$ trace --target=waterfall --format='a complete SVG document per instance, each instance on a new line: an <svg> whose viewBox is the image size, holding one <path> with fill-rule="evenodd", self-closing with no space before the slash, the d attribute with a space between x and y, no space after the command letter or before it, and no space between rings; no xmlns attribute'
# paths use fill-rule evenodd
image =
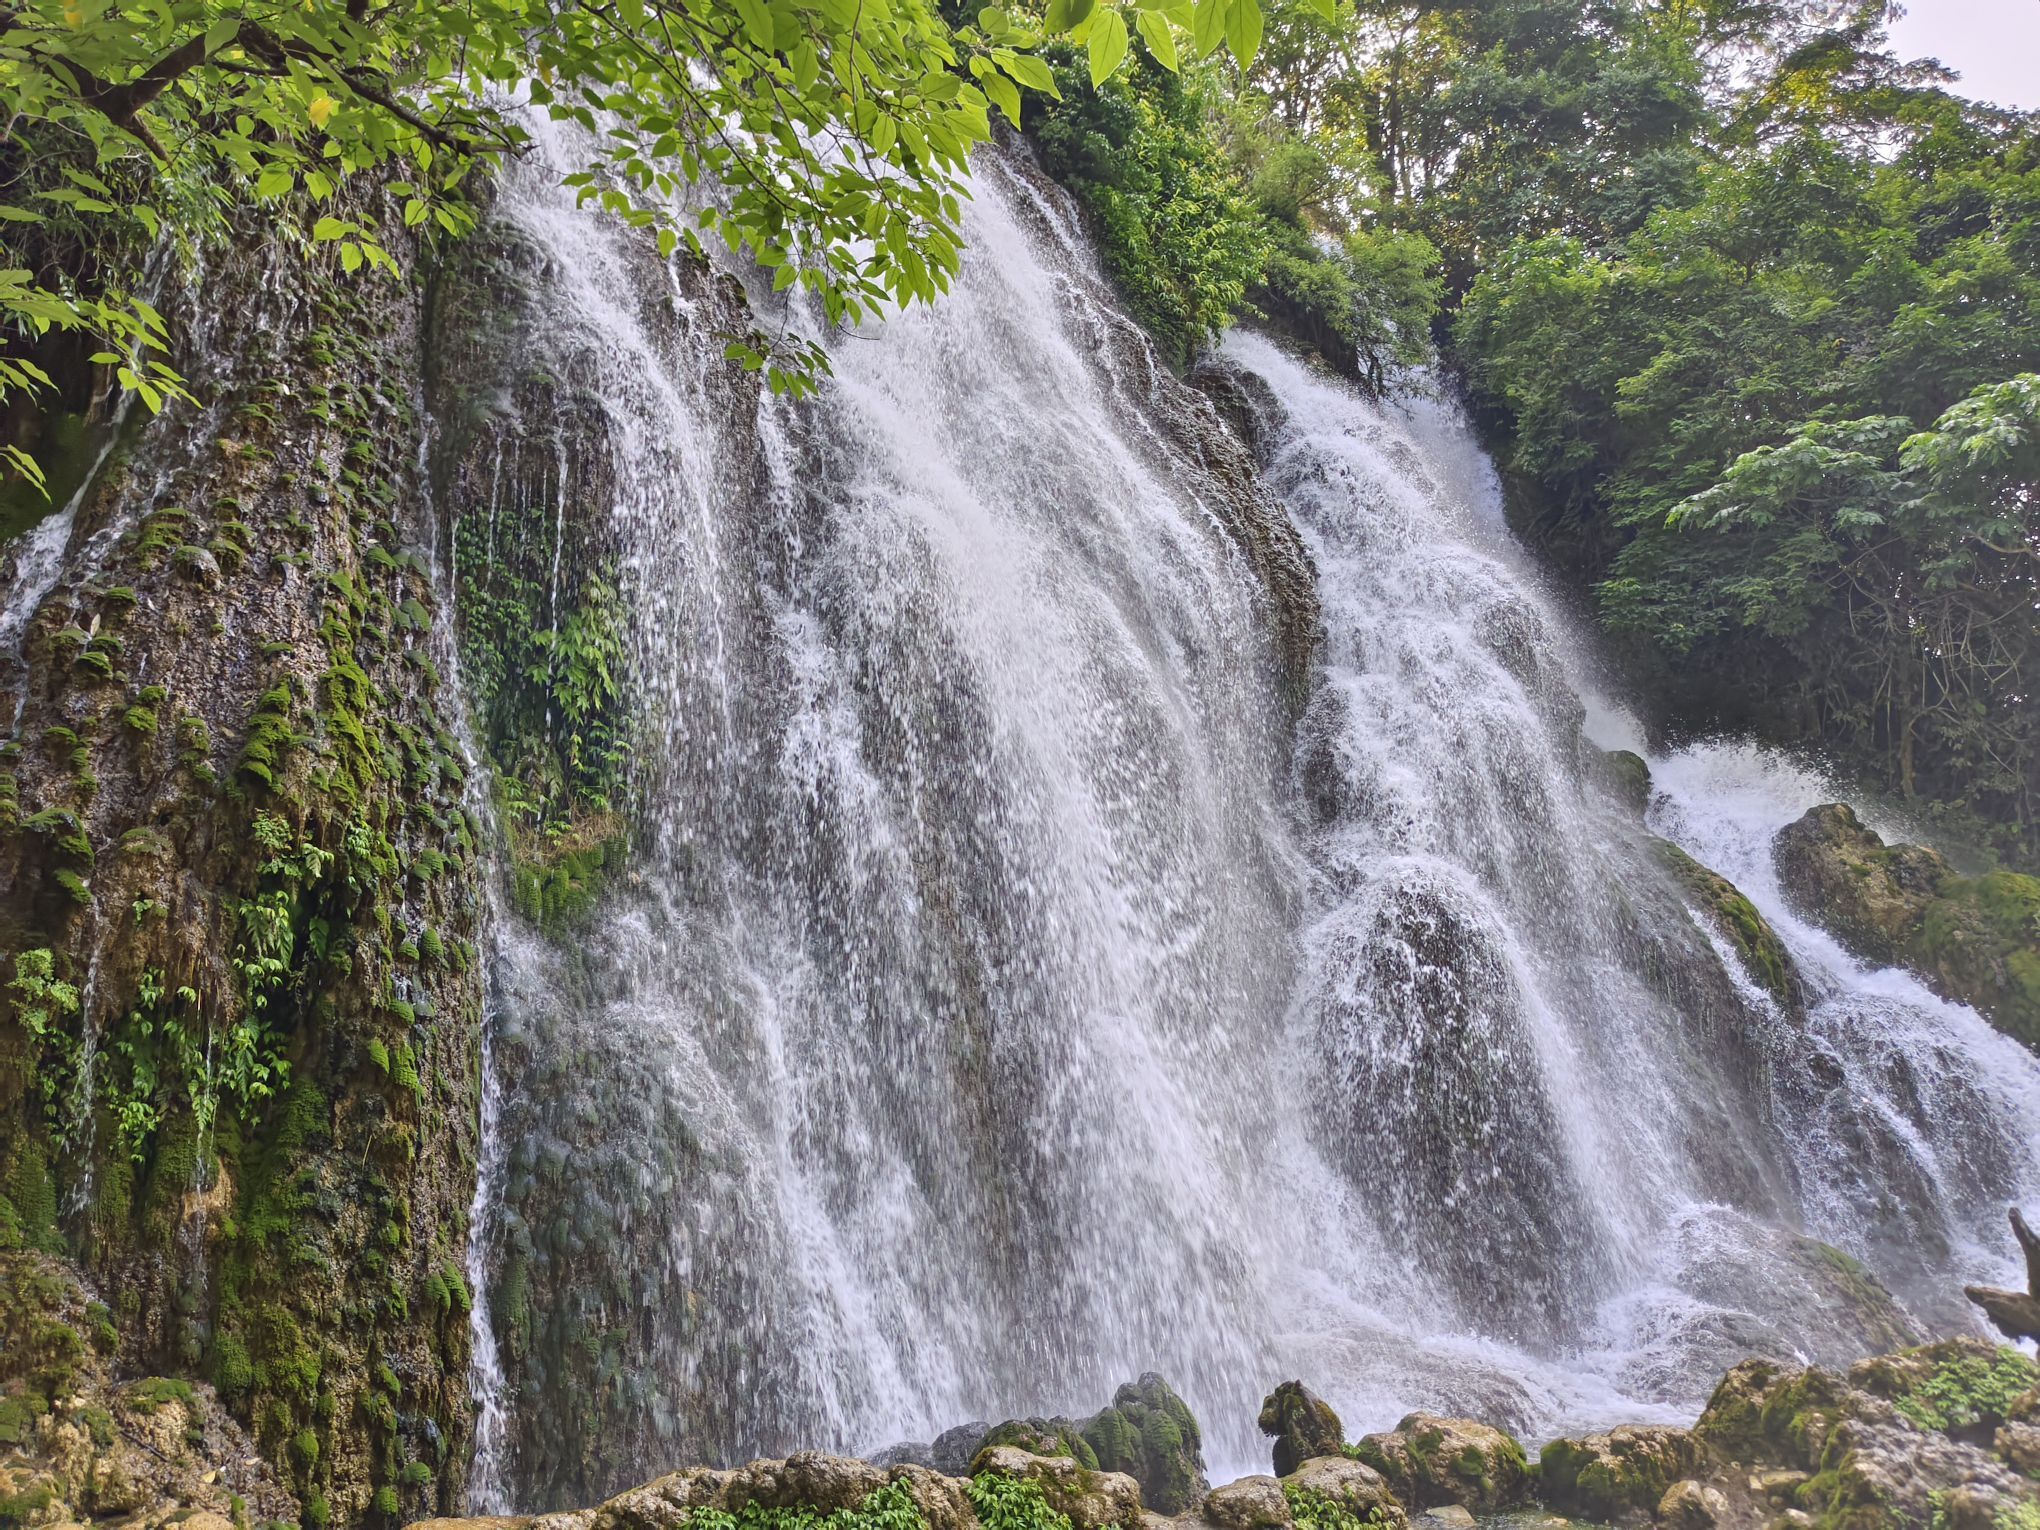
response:
<svg viewBox="0 0 2040 1530"><path fill-rule="evenodd" d="M1598 785L1580 644L1501 524L1496 477L1449 403L1370 404L1255 336L1235 335L1209 370L1254 419L1259 483L1206 397L1169 377L1110 298L1059 195L1016 157L985 157L962 281L942 304L842 338L820 398L790 405L718 382L717 313L694 285L531 175L510 182L497 217L528 248L535 347L598 413L592 471L552 461L537 474L594 485L633 613L634 798L643 836L630 883L567 948L526 935L498 974L492 1240L515 1395L506 1468L519 1500L582 1497L677 1462L818 1447L861 1451L972 1419L1097 1407L1117 1382L1159 1368L1199 1412L1217 1474L1264 1466L1253 1410L1272 1382L1300 1373L1363 1429L1420 1406L1478 1412L1534 1437L1628 1419L1691 1417L1719 1370L1750 1351L1847 1359L1871 1344L1810 1234L1869 1264L1935 1324L1966 1323L1948 1292L2009 1262L1992 1228L2006 1198L2039 1185L2040 1064L1907 979L1863 972L1777 904L1764 849L1787 807L1773 760L1750 756L1770 816L1736 812L1702 754L1664 761L1651 827L1747 886L1806 969L1804 1016L1766 995L1658 869L1643 831ZM1314 564L1322 639L1299 718L1286 710L1281 631L1313 620L1271 566ZM473 514L498 515L501 440ZM503 427L556 441L565 417Z"/></svg>

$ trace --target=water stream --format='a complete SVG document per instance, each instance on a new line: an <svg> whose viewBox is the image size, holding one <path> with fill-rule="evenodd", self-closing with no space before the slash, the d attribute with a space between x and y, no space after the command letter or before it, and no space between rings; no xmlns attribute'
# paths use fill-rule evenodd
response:
<svg viewBox="0 0 2040 1530"><path fill-rule="evenodd" d="M495 1000L503 1202L492 1249L512 1397L505 1470L520 1502L582 1496L677 1461L924 1439L960 1420L1096 1407L1119 1381L1158 1368L1191 1400L1217 1476L1265 1465L1252 1414L1272 1382L1300 1373L1363 1429L1420 1405L1475 1412L1534 1436L1626 1419L1691 1417L1720 1369L1750 1351L1844 1359L1873 1344L1808 1234L1869 1263L1928 1326L1966 1325L1955 1286L2009 1267L2002 1203L2040 1188L2040 1063L1906 978L1863 972L1782 908L1767 878L1767 836L1804 796L1779 761L1726 749L1663 760L1651 826L1739 881L1778 922L1814 993L1803 1017L1773 1003L1658 872L1643 831L1598 785L1578 641L1501 525L1493 473L1449 404L1375 407L1251 335L1234 336L1219 360L1259 410L1260 490L1227 468L1240 449L1202 396L1167 377L1112 301L1057 194L1020 162L989 158L978 178L965 278L946 302L841 341L835 380L806 406L718 391L712 315L663 267L532 177L507 191L498 214L538 255L530 300L547 360L600 402L609 517L634 615L635 794L647 833L631 887L568 952L527 938ZM1289 524L1315 564L1324 639L1300 722L1280 702L1282 592L1255 548Z"/></svg>

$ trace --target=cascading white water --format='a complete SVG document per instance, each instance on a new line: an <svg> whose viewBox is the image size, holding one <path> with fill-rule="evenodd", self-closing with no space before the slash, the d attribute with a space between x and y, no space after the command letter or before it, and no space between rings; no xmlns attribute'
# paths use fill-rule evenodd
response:
<svg viewBox="0 0 2040 1530"><path fill-rule="evenodd" d="M1300 1373L1363 1429L1419 1405L1470 1410L1530 1433L1691 1412L1718 1370L1750 1349L1843 1354L1853 1341L1796 1234L1802 1227L1871 1261L1918 1300L2006 1261L1988 1229L2002 1199L2039 1185L2040 1063L1915 991L1874 1012L1891 1049L1932 1034L1939 1057L1902 1132L1866 1053L1827 1087L1792 1060L1805 1034L1839 1050L1892 981L1838 961L1804 925L1778 920L1819 993L1803 1022L1761 995L1685 908L1593 773L1566 629L1491 513L1492 474L1449 409L1382 410L1248 335L1228 342L1224 362L1261 400L1265 490L1309 546L1322 602L1323 653L1295 736L1279 700L1278 606L1241 530L1242 493L1200 448L1226 431L1198 395L1161 375L1075 241L1066 209L1021 164L989 156L979 172L965 276L945 303L838 342L837 375L814 404L760 401L723 383L715 316L665 267L533 173L508 182L496 216L533 250L542 357L599 408L609 520L634 621L635 799L646 837L624 890L569 951L524 938L498 970L492 1057L508 1070L484 1182L502 1188L483 1225L515 1398L509 1497L558 1498L675 1463L811 1446L862 1450L971 1419L1097 1407L1118 1381L1158 1368L1198 1411L1217 1474L1262 1465L1253 1409L1273 1382ZM1948 1252L1908 1265L1843 1181L1838 1144L1886 1124L1925 1167L1905 1188ZM1667 760L1657 824L1765 900L1754 847L1729 846L1730 811ZM1996 1156L1958 1166L1922 1114L1959 1104Z"/></svg>

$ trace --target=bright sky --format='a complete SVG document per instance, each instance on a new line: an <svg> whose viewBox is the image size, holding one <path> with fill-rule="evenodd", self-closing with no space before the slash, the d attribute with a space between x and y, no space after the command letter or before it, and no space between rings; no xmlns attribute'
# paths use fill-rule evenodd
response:
<svg viewBox="0 0 2040 1530"><path fill-rule="evenodd" d="M1962 94L2008 106L2040 109L2040 0L1907 0L1905 16L1891 27L1896 49L1904 58L1935 57L1962 77L1957 86Z"/></svg>

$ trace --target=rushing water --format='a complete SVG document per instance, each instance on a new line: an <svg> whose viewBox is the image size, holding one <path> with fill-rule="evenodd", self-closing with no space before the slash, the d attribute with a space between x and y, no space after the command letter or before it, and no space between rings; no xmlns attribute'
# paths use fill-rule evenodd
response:
<svg viewBox="0 0 2040 1530"><path fill-rule="evenodd" d="M1844 1359L1876 1342L1807 1233L1867 1260L1929 1324L1966 1324L1955 1285L2006 1266L2001 1204L2039 1186L2040 1068L2031 1056L1897 974L1864 972L1781 904L1768 868L1768 836L1827 789L1772 757L1721 747L1661 760L1651 827L1743 883L1792 946L1811 998L1802 1016L1761 992L1659 874L1640 827L1598 787L1574 639L1502 527L1494 473L1448 403L1375 407L1251 335L1230 339L1216 365L1259 413L1260 501L1225 466L1226 429L1198 395L1162 374L1097 277L1064 204L1021 163L989 159L979 177L965 277L945 302L844 340L820 400L800 407L719 389L714 317L682 282L531 176L503 198L503 228L537 252L530 302L545 358L600 402L602 472L547 458L534 491L493 481L473 515L554 502L576 475L604 486L635 630L636 797L648 837L625 893L571 954L528 940L501 971L494 1057L510 1060L492 1147L489 1265L504 1297L510 1441L486 1500L583 1496L674 1461L927 1437L960 1420L1096 1407L1119 1381L1159 1368L1198 1410L1218 1473L1263 1465L1252 1412L1272 1382L1300 1373L1363 1429L1420 1405L1476 1411L1534 1436L1619 1419L1690 1416L1721 1368L1751 1350ZM1255 520L1299 534L1315 568L1323 638L1300 719L1279 702L1283 590L1254 556ZM1624 742L1621 715L1595 704L1597 741Z"/></svg>

